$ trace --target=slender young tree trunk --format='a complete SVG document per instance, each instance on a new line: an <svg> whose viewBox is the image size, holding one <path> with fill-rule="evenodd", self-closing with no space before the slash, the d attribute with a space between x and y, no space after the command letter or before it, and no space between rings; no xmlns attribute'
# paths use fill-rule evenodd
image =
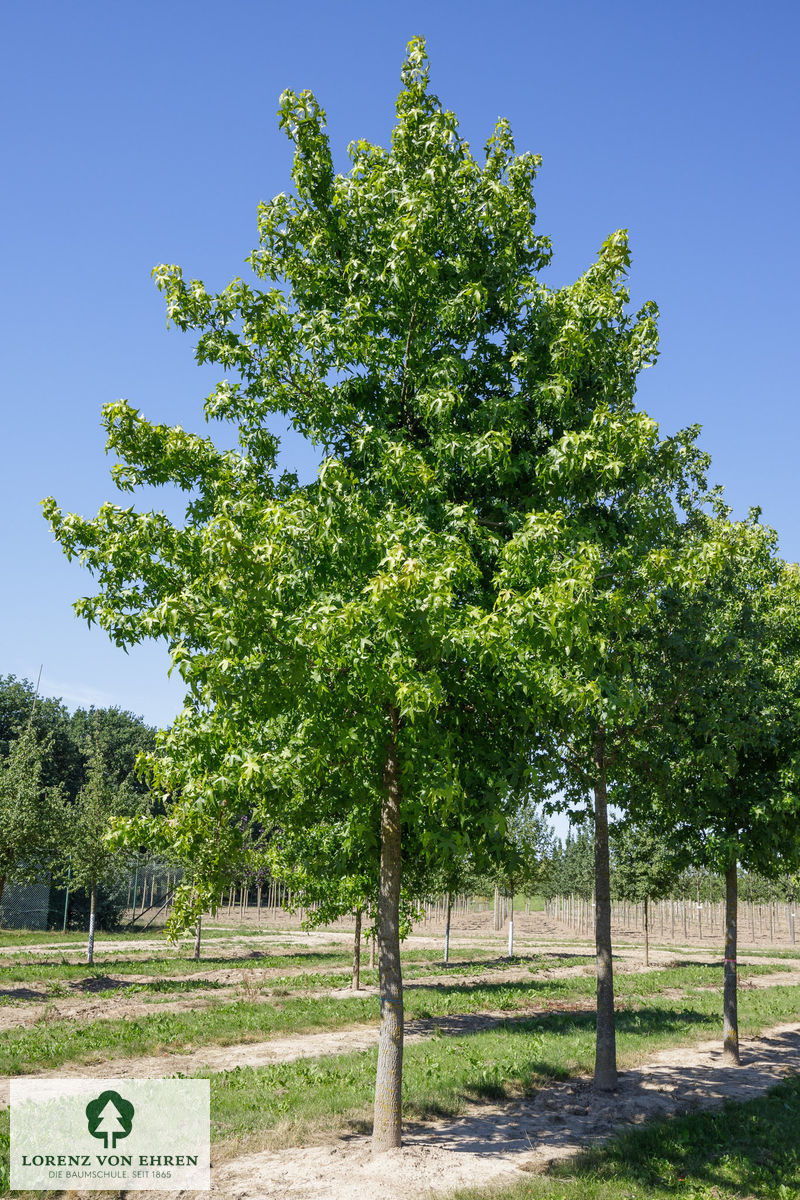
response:
<svg viewBox="0 0 800 1200"><path fill-rule="evenodd" d="M448 891L445 901L445 929L444 952L444 957L443 961L446 966L449 962L450 933L451 925L451 895Z"/></svg>
<svg viewBox="0 0 800 1200"><path fill-rule="evenodd" d="M740 1065L738 1033L737 976L737 912L738 890L737 865L735 862L727 868L725 875L726 890L725 915L724 1001L723 1054L724 1060L731 1065Z"/></svg>
<svg viewBox="0 0 800 1200"><path fill-rule="evenodd" d="M351 984L352 990L360 990L360 984L361 933L362 915L362 909L358 906L355 911L355 926L353 952L352 979Z"/></svg>
<svg viewBox="0 0 800 1200"><path fill-rule="evenodd" d="M381 815L381 850L377 929L381 1019L375 1091L372 1151L376 1153L401 1146L402 1129L401 1100L404 1023L399 928L399 910L401 883L401 818L400 768L397 745L399 714L393 706L389 710L392 727L387 747Z"/></svg>
<svg viewBox="0 0 800 1200"><path fill-rule="evenodd" d="M257 921L259 925L261 922L262 896L262 883L259 883L257 887Z"/></svg>
<svg viewBox="0 0 800 1200"><path fill-rule="evenodd" d="M512 889L510 900L509 917L508 940L508 959L513 958L514 950L514 894Z"/></svg>
<svg viewBox="0 0 800 1200"><path fill-rule="evenodd" d="M193 956L195 960L199 960L201 952L201 936L202 918L198 917L196 928Z"/></svg>
<svg viewBox="0 0 800 1200"><path fill-rule="evenodd" d="M605 744L605 736L601 730L596 739L594 750L596 780L594 791L594 843L596 903L595 928L597 963L597 1011L594 1083L596 1088L603 1091L613 1090L617 1083L611 925L610 869L608 829Z"/></svg>
<svg viewBox="0 0 800 1200"><path fill-rule="evenodd" d="M644 928L645 950L645 965L649 967L649 912L648 897L645 896L644 901Z"/></svg>
<svg viewBox="0 0 800 1200"><path fill-rule="evenodd" d="M93 963L95 932L96 908L96 883L94 877L91 881L90 892L90 903L89 926L87 953L86 961L88 965Z"/></svg>

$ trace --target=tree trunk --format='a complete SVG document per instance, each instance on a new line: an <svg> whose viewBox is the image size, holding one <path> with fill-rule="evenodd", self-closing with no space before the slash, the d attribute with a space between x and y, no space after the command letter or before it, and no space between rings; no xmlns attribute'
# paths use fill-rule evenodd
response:
<svg viewBox="0 0 800 1200"><path fill-rule="evenodd" d="M87 956L86 960L87 964L93 964L95 932L96 906L96 882L92 878L90 889L90 904L89 927L87 951Z"/></svg>
<svg viewBox="0 0 800 1200"><path fill-rule="evenodd" d="M201 930L202 918L198 917L196 929L193 958L199 961L201 952Z"/></svg>
<svg viewBox="0 0 800 1200"><path fill-rule="evenodd" d="M645 895L644 902L644 933L645 955L645 966L649 966L649 914L648 897Z"/></svg>
<svg viewBox="0 0 800 1200"><path fill-rule="evenodd" d="M726 890L725 917L724 998L723 1059L731 1065L740 1065L738 1034L737 987L737 911L738 891L737 866L735 862L727 868L725 875Z"/></svg>
<svg viewBox="0 0 800 1200"><path fill-rule="evenodd" d="M262 885L260 882L257 887L257 921L259 925L261 922L262 896Z"/></svg>
<svg viewBox="0 0 800 1200"><path fill-rule="evenodd" d="M451 896L449 891L446 896L445 905L445 929L444 952L444 963L446 966L449 962L450 930L451 924Z"/></svg>
<svg viewBox="0 0 800 1200"><path fill-rule="evenodd" d="M360 990L360 973L361 939L362 909L358 906L355 911L355 926L353 952L352 978L351 984L352 990Z"/></svg>
<svg viewBox="0 0 800 1200"><path fill-rule="evenodd" d="M2 898L4 891L6 879L5 874L0 877L0 903L2 903Z"/></svg>
<svg viewBox="0 0 800 1200"><path fill-rule="evenodd" d="M514 894L512 890L510 900L508 938L508 959L513 958L514 950Z"/></svg>
<svg viewBox="0 0 800 1200"><path fill-rule="evenodd" d="M610 872L607 803L605 738L602 732L597 735L594 750L596 778L594 790L594 844L596 905L595 928L597 963L597 1007L594 1082L596 1088L603 1091L614 1090L617 1082L611 928Z"/></svg>
<svg viewBox="0 0 800 1200"><path fill-rule="evenodd" d="M399 715L395 707L389 709L392 727L388 742L384 772L381 818L381 850L377 929L381 1021L377 1064L372 1142L373 1154L401 1146L401 1105L403 1038L403 1004L399 928L399 910L401 883L400 769L397 745Z"/></svg>

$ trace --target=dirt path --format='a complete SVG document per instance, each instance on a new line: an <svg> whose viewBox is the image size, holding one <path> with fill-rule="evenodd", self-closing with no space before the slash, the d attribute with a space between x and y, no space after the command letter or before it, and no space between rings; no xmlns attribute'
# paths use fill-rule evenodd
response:
<svg viewBox="0 0 800 1200"><path fill-rule="evenodd" d="M31 1074L57 1078L73 1076L105 1078L111 1070L117 1078L161 1077L175 1074L190 1075L201 1072L218 1072L243 1067L257 1068L273 1063L292 1061L301 1058L337 1055L371 1049L377 1043L378 1025L376 1021L347 1026L333 1031L300 1033L267 1040L205 1046L195 1051L157 1054L126 1058L100 1059L96 1062L81 1063L71 1062L51 1070ZM595 1004L593 996L561 1003L554 1001L511 1010L500 1010L413 1019L406 1022L405 1042L409 1044L427 1039L435 1035L460 1036L490 1029L511 1021L524 1021L558 1011L591 1011ZM757 976L742 986L762 988L800 982L800 973L786 973L769 976ZM0 1084L0 1109L8 1104L9 1079L1 1079ZM676 990L677 997L685 994Z"/></svg>
<svg viewBox="0 0 800 1200"><path fill-rule="evenodd" d="M179 977L183 981L212 981L224 985L211 989L188 990L169 1000L161 992L138 997L116 996L109 1002L109 996L49 995L24 986L2 992L14 1002L0 1007L0 1032L17 1028L29 1028L46 1021L77 1021L84 1023L125 1018L132 1019L155 1014L198 1011L220 1004L244 1000L250 1003L272 1003L276 993L269 986L270 980L304 975L306 968L257 968L201 972ZM579 964L568 967L543 967L533 972L527 968L500 968L473 974L422 975L408 980L405 988L465 985L477 987L499 983L513 985L523 982L580 977L594 974L594 966ZM800 969L755 976L739 983L740 989L800 984ZM339 987L297 989L296 995L307 999L324 997L347 1000L355 996L347 983ZM136 975L115 977L109 976L97 981L98 989L124 988L132 984L159 981L161 976ZM645 968L637 959L617 963L615 969L618 977L638 973ZM379 994L376 986L360 988L358 997L363 998ZM662 989L662 995L678 997L685 995L686 988ZM670 960L651 964L649 970L665 969L672 965ZM341 972L343 981L350 975L344 968ZM697 990L718 990L715 985Z"/></svg>
<svg viewBox="0 0 800 1200"><path fill-rule="evenodd" d="M195 1051L109 1059L80 1063L70 1062L51 1070L32 1073L25 1078L106 1077L111 1073L118 1078L160 1077L230 1070L240 1067L260 1067L273 1063L293 1061L300 1058L336 1055L370 1049L377 1044L379 1027L377 1020L373 1023L354 1025L328 1032L305 1032L269 1040L205 1046ZM410 1020L405 1024L405 1043L410 1044L436 1035L459 1036L493 1028L505 1022L528 1019L561 1009L571 1011L594 1009L594 999L521 1009ZM0 1079L0 1108L8 1106L9 1078Z"/></svg>
<svg viewBox="0 0 800 1200"><path fill-rule="evenodd" d="M800 1072L800 1024L778 1026L743 1044L741 1068L723 1067L718 1042L664 1050L622 1074L614 1096L595 1094L588 1079L583 1078L539 1090L531 1099L498 1104L474 1105L459 1119L408 1125L402 1149L372 1158L367 1137L342 1138L333 1144L250 1154L213 1168L211 1196L232 1200L375 1200L416 1200L468 1186L494 1188L520 1180L522 1172L544 1172L555 1162L606 1139L622 1129L693 1108L717 1106L726 1100L751 1100L788 1075ZM207 1197L210 1193L179 1193L185 1199Z"/></svg>

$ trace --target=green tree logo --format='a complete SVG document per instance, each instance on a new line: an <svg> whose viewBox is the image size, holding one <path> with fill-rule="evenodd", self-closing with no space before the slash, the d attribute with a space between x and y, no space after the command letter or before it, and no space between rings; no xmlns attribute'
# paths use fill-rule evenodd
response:
<svg viewBox="0 0 800 1200"><path fill-rule="evenodd" d="M120 1096L116 1091L106 1090L88 1104L85 1111L88 1122L89 1131L93 1137L103 1138L105 1149L114 1149L119 1138L127 1137L131 1132L134 1113L134 1105Z"/></svg>

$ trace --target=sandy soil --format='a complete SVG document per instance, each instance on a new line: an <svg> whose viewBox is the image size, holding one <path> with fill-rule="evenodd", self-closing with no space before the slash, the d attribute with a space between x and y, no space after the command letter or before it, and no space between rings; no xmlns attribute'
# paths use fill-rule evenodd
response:
<svg viewBox="0 0 800 1200"><path fill-rule="evenodd" d="M225 1045L209 1045L190 1052L168 1053L84 1063L71 1063L36 1075L59 1078L69 1076L106 1078L113 1063L113 1072L117 1077L137 1078L229 1070L239 1067L260 1067L271 1063L292 1061L299 1058L335 1055L369 1049L377 1043L379 1026L375 1023L360 1024L329 1032L305 1033L273 1038L262 1042L254 1041ZM553 1001L520 1009L487 1011L474 1014L458 1014L406 1021L405 1041L410 1044L436 1035L457 1036L487 1030L512 1021L523 1021L557 1011L592 1011L595 1006L594 997L561 1003ZM800 982L800 973L785 972L767 976L758 976L741 986L762 988ZM0 1108L8 1105L9 1081L4 1079L0 1081ZM114 1015L121 1015L122 1005L114 1003ZM676 997L684 994L678 989L674 989ZM193 1006L184 1000L185 1009Z"/></svg>
<svg viewBox="0 0 800 1200"><path fill-rule="evenodd" d="M164 976L141 974L113 976L113 964L109 964L109 975L72 982L69 986L75 994L50 996L46 989L22 985L0 991L11 1003L0 1006L0 1031L33 1026L44 1021L65 1020L88 1022L125 1018L132 1019L154 1013L196 1011L217 1004L243 999L253 1003L273 1003L274 993L269 986L271 979L302 976L309 968L248 968L202 970L178 977L184 982L217 982L223 986L210 989L189 990L172 999L161 993L132 997L115 997L111 1005L107 996L96 996L91 993L163 980ZM406 988L468 984L475 987L495 983L513 984L527 981L577 977L594 974L593 962L568 966L543 966L533 972L527 967L500 967L469 975L449 974L423 975L407 981ZM615 974L622 975L677 966L680 962L667 952L658 952L647 968L637 953L623 949L615 963ZM763 987L800 983L800 968L759 976L739 983L740 988ZM342 987L302 989L296 993L305 997L353 998L348 969L342 969ZM361 987L358 994L362 997L378 994L377 986ZM681 996L683 989L664 989L663 995ZM759 958L749 960L764 965L771 960ZM325 973L339 973L334 969Z"/></svg>
<svg viewBox="0 0 800 1200"><path fill-rule="evenodd" d="M372 1157L367 1137L342 1138L333 1144L254 1153L214 1168L211 1196L234 1200L398 1200L415 1200L469 1186L497 1187L520 1178L520 1172L544 1172L555 1162L606 1139L625 1127L694 1108L719 1105L725 1100L749 1100L800 1068L800 1024L778 1026L743 1045L743 1066L736 1068L722 1066L718 1042L661 1051L638 1067L623 1072L615 1095L594 1093L589 1079L579 1079L540 1090L530 1099L499 1104L474 1105L459 1119L407 1126L403 1148ZM186 1200L209 1193L179 1193Z"/></svg>
<svg viewBox="0 0 800 1200"><path fill-rule="evenodd" d="M93 996L94 992L123 989L133 984L161 981L165 976L139 974L113 976L111 964L108 975L67 984L75 994L51 996L46 989L23 985L0 990L1 995L11 1000L10 1004L0 1005L0 1031L32 1026L43 1021L68 1020L87 1022L125 1018L133 1019L157 1012L194 1011L243 998L252 1003L272 1003L275 993L269 988L270 981L305 974L308 968L277 968L213 969L180 976L182 982L214 982L223 985L212 989L199 988L182 992L172 1000L162 993L130 997L116 996L110 1006L108 996ZM479 986L498 983L512 984L536 980L577 977L595 974L593 962L568 966L542 966L533 972L527 967L500 967L469 975L450 974L422 975L407 981L404 988L462 985ZM615 964L615 974L621 975L668 968L679 965L673 957L663 954L647 968L637 954L623 953ZM741 988L764 987L800 983L799 968L756 977L739 983ZM342 987L301 989L295 994L310 997L353 998L348 970L342 969ZM377 995L378 987L370 986L360 988L359 997ZM663 994L680 996L683 990L665 988ZM760 963L770 962L764 959L754 959Z"/></svg>
<svg viewBox="0 0 800 1200"><path fill-rule="evenodd" d="M800 1023L775 1028L743 1045L743 1067L722 1067L718 1042L665 1050L623 1074L616 1095L595 1095L589 1080L579 1079L540 1090L529 1100L471 1106L459 1119L408 1126L403 1149L373 1159L366 1138L352 1136L328 1144L249 1154L214 1167L212 1196L231 1200L418 1200L466 1186L494 1186L520 1178L519 1171L546 1171L552 1162L608 1137L621 1128L689 1108L754 1097L786 1074L800 1072ZM109 998L83 993L42 1002L35 985L8 990L22 1003L0 1008L0 1029L50 1019L90 1020L196 1008L238 996L269 1002L269 978L303 973L307 968L268 967L269 956L289 944L311 948L351 946L349 929L310 933L272 926L272 936L207 937L203 944L218 957L231 958L231 967L202 969L182 979L224 982L222 989L192 991L174 999L130 997ZM367 1049L377 1041L377 1024L226 1046L205 1046L191 1052L113 1061L114 1074L127 1078L222 1070ZM559 1008L594 1008L592 999L586 1002L407 1022L407 1040L416 1041L438 1033L459 1035ZM569 954L591 951L590 945L541 913L518 921L517 953ZM484 971L478 975L441 975L410 980L408 985L496 982L593 974L593 963L550 967L532 973L525 967ZM699 962L719 965L721 951L716 938L703 943L651 950L650 969ZM450 944L455 959L460 948L484 944L488 953L504 954L505 936L490 930L491 913L462 921ZM640 942L615 941L616 969L623 973L645 969ZM55 1077L74 1075L106 1078L110 1071L108 1059L88 1064L67 1064L46 1074ZM767 976L756 976L739 986L760 988L800 982L800 969L786 969ZM164 947L163 938L142 943L102 942L101 953L133 955ZM407 949L441 948L441 931L432 927L408 938ZM106 988L161 978L149 975L115 976L110 960L106 977L91 986ZM0 955L24 953L65 954L63 947L44 945L0 949ZM244 953L264 953L264 968L236 968L235 959ZM351 995L346 987L305 994ZM0 1105L7 1105L8 1083L1 1081ZM749 959L766 965L769 957ZM82 954L78 944L67 953ZM739 961L749 961L744 947Z"/></svg>
<svg viewBox="0 0 800 1200"><path fill-rule="evenodd" d="M377 1044L379 1028L377 1022L350 1026L330 1032L308 1032L262 1041L243 1042L230 1045L209 1045L190 1052L164 1053L145 1056L65 1064L60 1067L26 1076L60 1078L75 1076L105 1078L112 1072L118 1078L158 1077L230 1070L240 1067L260 1067L271 1063L292 1061L299 1058L335 1055L369 1049ZM405 1023L405 1043L412 1043L437 1035L461 1036L495 1027L504 1022L525 1020L554 1011L587 1011L594 1008L594 999L581 1002L556 1003L512 1011L496 1011L411 1020ZM0 1109L8 1104L9 1081L3 1078L0 1082Z"/></svg>

